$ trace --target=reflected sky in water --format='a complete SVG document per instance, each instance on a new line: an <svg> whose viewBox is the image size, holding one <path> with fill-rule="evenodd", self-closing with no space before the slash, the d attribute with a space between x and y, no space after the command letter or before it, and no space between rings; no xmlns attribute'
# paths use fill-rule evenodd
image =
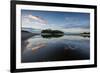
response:
<svg viewBox="0 0 100 73"><path fill-rule="evenodd" d="M22 54L21 58L22 57L21 59L22 63L31 62L40 62L51 61L55 61L70 60L82 60L89 59L90 57L90 41L89 37L84 37L76 35L65 35L61 37L57 38L44 38L40 35L35 35L37 36L34 36L26 40L22 41Z"/></svg>

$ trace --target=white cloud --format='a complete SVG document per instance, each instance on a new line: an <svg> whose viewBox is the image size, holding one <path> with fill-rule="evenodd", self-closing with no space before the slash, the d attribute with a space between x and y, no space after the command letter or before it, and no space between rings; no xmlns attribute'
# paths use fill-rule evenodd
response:
<svg viewBox="0 0 100 73"><path fill-rule="evenodd" d="M69 28L65 29L60 29L65 32L76 33L89 32L91 31L89 29L81 28Z"/></svg>
<svg viewBox="0 0 100 73"><path fill-rule="evenodd" d="M42 18L38 16L34 16L30 14L31 15L22 15L22 20L21 21L22 27L31 27L29 28L37 27L35 28L39 27L38 28L45 25L46 23L47 25L47 21Z"/></svg>

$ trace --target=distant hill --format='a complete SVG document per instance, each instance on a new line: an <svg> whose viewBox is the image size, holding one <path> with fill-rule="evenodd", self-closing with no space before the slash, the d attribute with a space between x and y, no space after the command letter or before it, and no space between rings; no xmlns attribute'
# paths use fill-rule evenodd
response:
<svg viewBox="0 0 100 73"><path fill-rule="evenodd" d="M42 31L38 29L28 28L22 27L21 30L24 31L28 31L28 32L40 34L41 32Z"/></svg>
<svg viewBox="0 0 100 73"><path fill-rule="evenodd" d="M35 34L32 33L24 30L22 30L21 33L21 39L24 40L25 40L35 35Z"/></svg>

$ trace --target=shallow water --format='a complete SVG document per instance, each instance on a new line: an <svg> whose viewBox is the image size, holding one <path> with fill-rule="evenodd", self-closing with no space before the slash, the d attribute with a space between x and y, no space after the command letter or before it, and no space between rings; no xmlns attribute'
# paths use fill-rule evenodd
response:
<svg viewBox="0 0 100 73"><path fill-rule="evenodd" d="M21 57L21 61L22 63L31 62L38 62L53 61L62 61L67 60L65 61L70 60L82 60L89 59L90 57L90 41L89 37L84 37L76 35L66 35L59 37L44 38L40 35L35 35L37 36L34 36L25 40L22 40L22 46Z"/></svg>

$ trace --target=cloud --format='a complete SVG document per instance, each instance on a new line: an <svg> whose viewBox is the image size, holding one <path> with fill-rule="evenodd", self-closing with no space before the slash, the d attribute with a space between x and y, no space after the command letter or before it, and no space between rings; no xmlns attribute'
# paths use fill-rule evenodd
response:
<svg viewBox="0 0 100 73"><path fill-rule="evenodd" d="M47 21L41 17L37 16L34 16L30 14L29 16L28 14L28 18L33 20L37 20L35 21L42 23L43 24L47 24Z"/></svg>
<svg viewBox="0 0 100 73"><path fill-rule="evenodd" d="M90 28L90 23L88 19L84 19L83 17L83 19L78 17L65 17L66 25L62 26L65 28Z"/></svg>
<svg viewBox="0 0 100 73"><path fill-rule="evenodd" d="M22 15L21 20L22 20L21 24L22 22L22 27L35 28L41 28L45 26L46 26L47 22L48 21L43 18L38 16L36 16L29 14L24 14L26 15Z"/></svg>
<svg viewBox="0 0 100 73"><path fill-rule="evenodd" d="M89 32L90 32L90 29L84 28L70 28L66 29L60 29L65 32L76 33Z"/></svg>

